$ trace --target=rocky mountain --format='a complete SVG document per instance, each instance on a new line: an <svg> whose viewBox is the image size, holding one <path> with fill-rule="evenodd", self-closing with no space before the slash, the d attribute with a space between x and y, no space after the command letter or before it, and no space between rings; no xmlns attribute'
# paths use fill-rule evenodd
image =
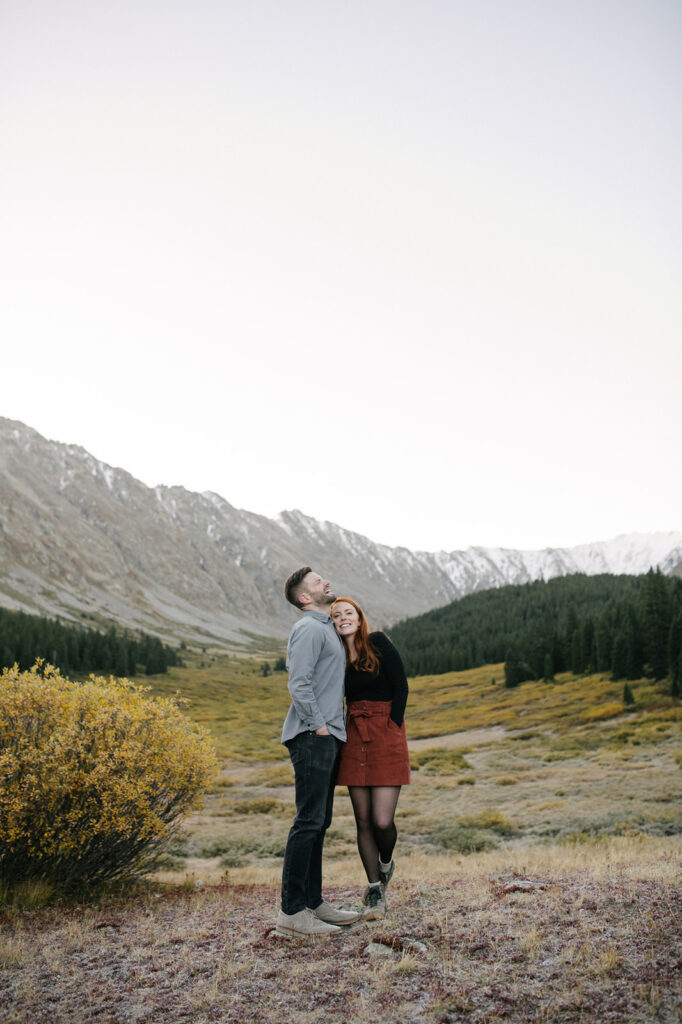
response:
<svg viewBox="0 0 682 1024"><path fill-rule="evenodd" d="M282 638L297 614L282 598L282 583L292 568L309 563L332 579L337 593L351 595L362 603L377 628L444 604L473 591L572 573L641 573L656 565L667 573L682 573L682 533L636 534L574 548L525 551L476 547L454 552L417 552L379 544L332 523L317 521L298 511L283 511L275 520L235 508L216 493L192 493L179 486L149 488L123 470L105 465L80 447L50 441L22 423L0 418L0 605L78 621L84 616L157 633L163 637L247 647L253 636Z"/></svg>

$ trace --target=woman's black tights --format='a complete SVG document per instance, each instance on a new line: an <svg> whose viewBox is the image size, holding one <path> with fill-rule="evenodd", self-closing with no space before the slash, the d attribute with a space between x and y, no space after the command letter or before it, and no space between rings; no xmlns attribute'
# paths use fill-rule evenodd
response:
<svg viewBox="0 0 682 1024"><path fill-rule="evenodd" d="M372 787L348 786L356 822L358 850L370 884L379 881L379 857L385 865L390 862L397 836L394 816L401 786L376 786Z"/></svg>

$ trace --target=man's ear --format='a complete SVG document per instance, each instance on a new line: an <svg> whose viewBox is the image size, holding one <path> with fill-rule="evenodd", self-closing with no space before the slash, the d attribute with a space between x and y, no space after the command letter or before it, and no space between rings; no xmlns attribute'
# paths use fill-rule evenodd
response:
<svg viewBox="0 0 682 1024"><path fill-rule="evenodd" d="M312 603L310 596L305 592L301 592L298 596L299 605L302 609L305 605Z"/></svg>

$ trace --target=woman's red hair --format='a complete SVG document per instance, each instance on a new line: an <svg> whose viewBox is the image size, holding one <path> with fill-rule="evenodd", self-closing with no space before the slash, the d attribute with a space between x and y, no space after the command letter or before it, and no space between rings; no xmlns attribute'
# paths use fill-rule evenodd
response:
<svg viewBox="0 0 682 1024"><path fill-rule="evenodd" d="M359 627L354 636L354 645L358 658L354 665L360 671L374 675L378 673L380 665L379 659L371 643L369 635L369 625L363 611L355 601L346 597L339 597L331 604L330 613L336 604L343 602L350 604L358 613ZM342 638L346 652L347 663L350 665L349 650L344 637Z"/></svg>

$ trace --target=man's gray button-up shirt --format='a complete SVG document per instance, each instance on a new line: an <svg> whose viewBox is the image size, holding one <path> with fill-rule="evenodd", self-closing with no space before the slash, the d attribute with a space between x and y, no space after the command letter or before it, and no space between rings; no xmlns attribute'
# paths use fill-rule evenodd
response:
<svg viewBox="0 0 682 1024"><path fill-rule="evenodd" d="M334 627L330 615L315 611L305 611L302 618L293 626L287 649L288 688L292 701L282 732L282 744L292 739L301 732L316 730L326 724L330 733L341 741L346 741L344 714L344 685L346 661L344 646Z"/></svg>

